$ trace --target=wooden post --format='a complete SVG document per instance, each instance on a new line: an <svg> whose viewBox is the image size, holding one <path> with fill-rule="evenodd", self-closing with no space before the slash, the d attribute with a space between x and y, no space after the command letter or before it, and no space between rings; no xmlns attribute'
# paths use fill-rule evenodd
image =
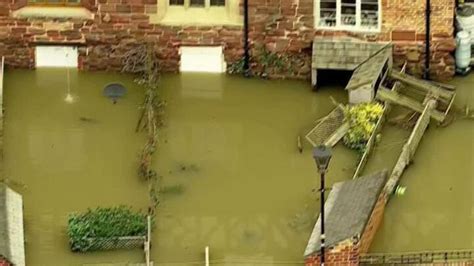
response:
<svg viewBox="0 0 474 266"><path fill-rule="evenodd" d="M314 67L311 71L311 82L312 88L313 90L317 90L317 69L315 68Z"/></svg>
<svg viewBox="0 0 474 266"><path fill-rule="evenodd" d="M205 249L205 265L208 266L209 266L209 246L206 246Z"/></svg>
<svg viewBox="0 0 474 266"><path fill-rule="evenodd" d="M150 257L150 252L151 234L151 218L149 214L147 217L147 235L145 243L145 248L146 264L147 266L151 266Z"/></svg>

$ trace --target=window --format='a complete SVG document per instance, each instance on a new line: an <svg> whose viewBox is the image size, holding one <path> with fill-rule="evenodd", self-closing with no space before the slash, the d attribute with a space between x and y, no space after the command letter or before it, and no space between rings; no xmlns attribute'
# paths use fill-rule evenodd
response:
<svg viewBox="0 0 474 266"><path fill-rule="evenodd" d="M243 18L240 14L240 0L157 0L157 15L150 15L150 22L153 23L171 25L194 25L242 25Z"/></svg>
<svg viewBox="0 0 474 266"><path fill-rule="evenodd" d="M380 0L317 0L317 5L315 5L316 20L315 21L317 28L330 29L355 30L376 31L380 28L380 6L381 8Z"/></svg>
<svg viewBox="0 0 474 266"><path fill-rule="evenodd" d="M204 0L187 0L189 1L183 0L169 0L169 5L172 6L194 7L201 7L220 6L225 6L225 0L208 0L210 1Z"/></svg>
<svg viewBox="0 0 474 266"><path fill-rule="evenodd" d="M57 6L74 5L80 5L80 0L28 0L28 5L53 5Z"/></svg>

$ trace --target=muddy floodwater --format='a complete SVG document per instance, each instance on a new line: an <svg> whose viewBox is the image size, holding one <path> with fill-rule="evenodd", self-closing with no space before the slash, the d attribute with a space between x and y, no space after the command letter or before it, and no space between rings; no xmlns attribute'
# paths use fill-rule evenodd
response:
<svg viewBox="0 0 474 266"><path fill-rule="evenodd" d="M162 193L152 240L152 257L157 265L194 265L203 264L205 247L209 245L212 265L302 265L302 255L319 210L319 180L308 144L304 143L303 154L297 150L297 136L305 134L319 117L326 115L334 106L329 96L341 102L348 101L342 85L325 85L315 94L305 81L271 81L210 74L164 75L160 85L162 97L167 103L158 151L155 156L154 166L161 177ZM8 183L24 196L27 265L75 265L117 262L143 262L143 253L137 250L76 254L69 251L66 227L68 214L99 206L129 205L144 211L148 205L148 187L137 175L138 154L146 136L134 132L143 98L143 89L135 85L131 77L119 74L71 72L68 86L66 69L39 69L35 71L7 70L5 82L5 153L4 172ZM373 251L382 252L464 248L473 248L473 187L474 121L465 120L441 129L431 127L422 142L415 161L401 181L407 190L404 196L395 198L389 203L385 220L373 246ZM384 130L381 143L368 166L367 171L390 167L394 162L407 132L400 129ZM328 185L351 178L358 158L356 153L339 144L335 149L328 176ZM474 105L472 90L474 75L453 81L460 86L458 103ZM115 104L102 95L103 86L118 81L128 88L126 96Z"/></svg>

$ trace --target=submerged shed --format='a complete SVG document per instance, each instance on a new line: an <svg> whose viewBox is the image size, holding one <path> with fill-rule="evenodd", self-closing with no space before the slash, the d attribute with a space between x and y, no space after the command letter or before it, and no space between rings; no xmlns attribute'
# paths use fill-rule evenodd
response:
<svg viewBox="0 0 474 266"><path fill-rule="evenodd" d="M23 201L22 196L5 185L0 183L0 256L5 258L16 266L24 266L25 264L24 235L23 218Z"/></svg>
<svg viewBox="0 0 474 266"><path fill-rule="evenodd" d="M317 85L318 71L327 69L353 71L353 74L346 88L349 94L349 102L354 104L356 103L369 102L373 100L378 87L383 81L388 71L392 66L392 47L391 43L381 42L368 42L356 38L346 37L336 37L316 36L313 41L312 68L312 85L315 89Z"/></svg>
<svg viewBox="0 0 474 266"><path fill-rule="evenodd" d="M382 171L369 176L361 177L360 178L334 184L325 204L325 223L326 247L330 249L342 243L355 246L358 245L362 235L371 216L376 202L385 183L387 175L387 171ZM311 235L304 253L305 258L319 253L321 248L320 235L320 217L319 217Z"/></svg>

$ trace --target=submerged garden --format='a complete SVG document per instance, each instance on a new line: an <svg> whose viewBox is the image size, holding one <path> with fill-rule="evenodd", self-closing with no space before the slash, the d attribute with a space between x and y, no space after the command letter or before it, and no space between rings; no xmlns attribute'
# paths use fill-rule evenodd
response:
<svg viewBox="0 0 474 266"><path fill-rule="evenodd" d="M65 82L63 69L9 70L6 74L5 169L9 184L24 195L28 265L88 265L101 263L144 262L142 249L151 251L150 259L159 264L186 265L203 262L203 248L210 245L213 263L267 263L300 265L305 244L319 212L314 208L319 200L316 191L318 180L307 143L294 143L313 127L316 121L347 100L346 91L329 79L317 93L311 92L305 82L287 80L273 81L212 74L160 75L155 56L145 45L129 51L125 57L123 74L71 72L70 85ZM385 252L437 248L468 248L474 241L469 234L471 219L451 221L451 216L469 217L472 206L471 150L461 151L458 158L445 156L474 141L468 137L474 129L471 121L463 119L446 128L430 131L423 142L443 146L443 152L421 145L421 162L411 166L401 186L407 189L404 195L396 198L388 209L386 222L376 240L374 250ZM328 178L329 184L350 179L383 112L382 104L373 103L343 107L344 121L349 124L349 129L336 149ZM392 167L409 132L405 128L412 118L410 114L396 112L391 124L377 135L377 144L366 170ZM102 95L102 88L112 82L119 82L127 88L127 94L114 103ZM458 106L474 105L469 85L472 75L455 81L462 96L457 101ZM60 97L68 86L77 100L68 104ZM442 244L436 244L436 231L452 235ZM407 241L402 237L415 234L424 241ZM433 166L433 161L443 158L448 164ZM276 59L266 56L270 68ZM439 196L453 196L451 200L441 201ZM447 174L453 166L458 170L453 174ZM117 248L136 248L128 250L110 251ZM401 217L402 223L394 222Z"/></svg>

